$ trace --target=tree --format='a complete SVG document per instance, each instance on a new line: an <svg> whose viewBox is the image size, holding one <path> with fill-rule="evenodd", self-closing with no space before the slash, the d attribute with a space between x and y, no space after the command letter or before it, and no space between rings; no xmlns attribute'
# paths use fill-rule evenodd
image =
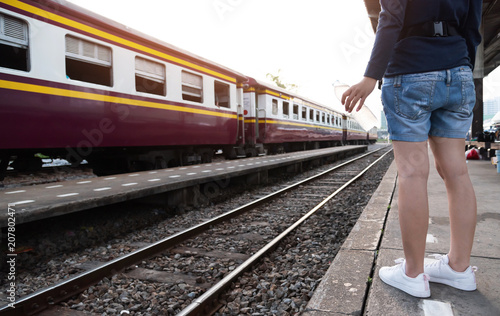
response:
<svg viewBox="0 0 500 316"><path fill-rule="evenodd" d="M293 92L297 92L299 86L295 84L291 84L282 82L280 76L281 69L278 69L278 74L276 75L269 73L266 74L266 77L272 81L279 87Z"/></svg>

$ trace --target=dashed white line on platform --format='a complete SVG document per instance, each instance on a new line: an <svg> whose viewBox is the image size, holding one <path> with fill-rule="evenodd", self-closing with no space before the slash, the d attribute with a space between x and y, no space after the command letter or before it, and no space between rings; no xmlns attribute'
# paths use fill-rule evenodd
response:
<svg viewBox="0 0 500 316"><path fill-rule="evenodd" d="M161 179L151 179L147 181L151 182L154 182L161 181Z"/></svg>
<svg viewBox="0 0 500 316"><path fill-rule="evenodd" d="M23 200L25 201L20 201L12 203L7 203L11 206L15 206L25 204L32 203L36 201L34 200Z"/></svg>
<svg viewBox="0 0 500 316"><path fill-rule="evenodd" d="M85 184L93 182L91 181L80 181L82 182L77 182L77 184Z"/></svg>
<svg viewBox="0 0 500 316"><path fill-rule="evenodd" d="M217 168L216 171L220 171L225 170L225 168Z"/></svg>
<svg viewBox="0 0 500 316"><path fill-rule="evenodd" d="M182 176L179 175L172 175L174 176L169 176L169 178L178 178Z"/></svg>
<svg viewBox="0 0 500 316"><path fill-rule="evenodd" d="M135 177L140 175L138 174L133 174L129 175L129 177Z"/></svg>
<svg viewBox="0 0 500 316"><path fill-rule="evenodd" d="M125 183L127 184L122 184L122 186L131 186L139 184L137 183Z"/></svg>
<svg viewBox="0 0 500 316"><path fill-rule="evenodd" d="M194 175L198 173L196 173L187 173L187 175Z"/></svg>
<svg viewBox="0 0 500 316"><path fill-rule="evenodd" d="M14 194L26 192L26 190L17 190L19 191L15 191L5 192L5 194Z"/></svg>
<svg viewBox="0 0 500 316"><path fill-rule="evenodd" d="M96 192L109 190L112 188L110 187L102 187L104 188L99 188L92 190L95 191L96 191Z"/></svg>
<svg viewBox="0 0 500 316"><path fill-rule="evenodd" d="M79 193L69 193L67 194L57 195L57 197L66 197L79 195Z"/></svg>
<svg viewBox="0 0 500 316"><path fill-rule="evenodd" d="M201 172L206 173L212 172L212 170L204 170Z"/></svg>
<svg viewBox="0 0 500 316"><path fill-rule="evenodd" d="M55 185L53 186L49 186L45 188L50 189L56 188L63 187L63 185Z"/></svg>
<svg viewBox="0 0 500 316"><path fill-rule="evenodd" d="M115 177L109 177L107 178L103 179L105 180L112 180L117 178Z"/></svg>

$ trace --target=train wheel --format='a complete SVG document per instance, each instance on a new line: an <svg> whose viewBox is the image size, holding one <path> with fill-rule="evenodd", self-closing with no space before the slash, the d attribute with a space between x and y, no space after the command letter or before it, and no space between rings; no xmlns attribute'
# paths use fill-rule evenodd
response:
<svg viewBox="0 0 500 316"><path fill-rule="evenodd" d="M155 160L155 164L154 169L164 169L168 167L167 161L162 157L156 157Z"/></svg>
<svg viewBox="0 0 500 316"><path fill-rule="evenodd" d="M257 150L254 148L246 148L245 151L246 157L256 157L257 155Z"/></svg>

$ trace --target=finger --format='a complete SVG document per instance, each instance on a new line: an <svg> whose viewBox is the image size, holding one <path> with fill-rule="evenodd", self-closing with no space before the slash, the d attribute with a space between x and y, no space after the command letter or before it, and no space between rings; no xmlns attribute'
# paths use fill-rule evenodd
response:
<svg viewBox="0 0 500 316"><path fill-rule="evenodd" d="M346 108L347 112L351 113L353 110L355 106L358 102L360 98L361 97L355 96L350 100L349 101L349 106L347 110Z"/></svg>
<svg viewBox="0 0 500 316"><path fill-rule="evenodd" d="M349 96L351 92L351 88L350 88L344 92L342 96L341 101L342 105L345 105L345 101L348 96Z"/></svg>
<svg viewBox="0 0 500 316"><path fill-rule="evenodd" d="M346 101L345 108L346 111L348 112L352 111L353 101L355 97L354 95L350 95Z"/></svg>
<svg viewBox="0 0 500 316"><path fill-rule="evenodd" d="M362 98L359 103L358 108L357 106L356 112L361 111L359 110L363 107L365 100L365 98Z"/></svg>
<svg viewBox="0 0 500 316"><path fill-rule="evenodd" d="M347 111L349 107L350 101L348 97L347 100L343 100L346 102L343 103L345 107L346 112Z"/></svg>

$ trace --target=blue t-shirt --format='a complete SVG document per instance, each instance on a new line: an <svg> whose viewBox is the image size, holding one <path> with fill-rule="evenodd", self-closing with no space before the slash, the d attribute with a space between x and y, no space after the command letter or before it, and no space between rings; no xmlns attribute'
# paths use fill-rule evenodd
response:
<svg viewBox="0 0 500 316"><path fill-rule="evenodd" d="M458 66L467 65L473 68L475 60L476 49L481 41L481 36L478 29L481 21L482 0L380 0L381 9L375 41L370 60L365 72L365 76L379 80L384 76L392 76L396 75L450 69ZM429 21L433 22L444 21L451 24L458 25L458 30L462 36L434 37L413 36L404 38L398 41L402 27L418 25Z"/></svg>

